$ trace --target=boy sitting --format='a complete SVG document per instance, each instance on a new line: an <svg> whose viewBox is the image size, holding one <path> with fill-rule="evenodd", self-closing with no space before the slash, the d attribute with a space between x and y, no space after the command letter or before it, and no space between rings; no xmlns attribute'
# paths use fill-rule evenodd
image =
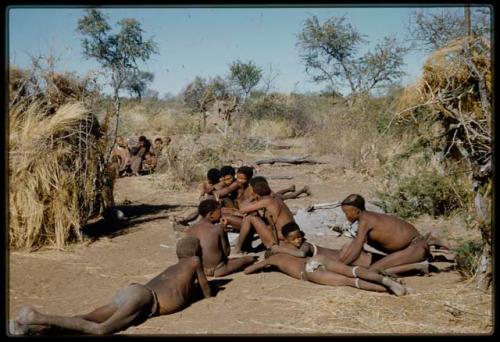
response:
<svg viewBox="0 0 500 342"><path fill-rule="evenodd" d="M24 334L46 332L51 326L85 334L107 335L122 331L133 325L139 325L149 318L161 315L170 314L181 310L189 305L195 281L197 280L205 297L210 297L211 293L209 285L204 273L200 256L201 249L199 239L192 237L187 237L180 240L177 244L176 251L179 261L168 268L144 285L133 283L120 289L113 297L110 303L98 308L87 314L70 317L48 315L40 313L30 306L23 306L19 311L15 320L9 322L10 333L15 335Z"/></svg>
<svg viewBox="0 0 500 342"><path fill-rule="evenodd" d="M284 240L281 230L283 226L290 222L295 222L293 215L287 205L279 198L272 196L271 190L265 178L260 176L250 179L250 190L252 195L256 200L238 210L244 214L246 214L258 211L262 209L265 211L263 216L267 219L267 223L261 218L257 216L248 215L244 217L241 227L239 237L233 253L241 253L244 245L251 232L252 227L256 231L265 247L269 248L273 245L279 243L279 240Z"/></svg>
<svg viewBox="0 0 500 342"><path fill-rule="evenodd" d="M147 151L144 155L144 159L142 163L142 168L140 172L142 174L149 174L153 173L157 165L157 159L154 153Z"/></svg>
<svg viewBox="0 0 500 342"><path fill-rule="evenodd" d="M207 175L207 180L203 181L199 186L200 192L199 200L201 201L205 199L213 199L214 197L212 194L212 192L218 189L222 188L223 184L220 180L221 176L220 177L220 172L217 168L213 168L208 170ZM176 222L183 225L188 225L188 223L194 221L199 215L198 210L196 210L186 216L186 218L180 218L176 219Z"/></svg>
<svg viewBox="0 0 500 342"><path fill-rule="evenodd" d="M387 271L391 270L392 273L402 273L419 267L418 263L428 259L430 255L430 249L426 240L417 230L413 225L396 217L390 215L372 212L365 209L365 202L362 196L356 194L352 194L342 201L341 207L347 218L350 222L358 222L358 227L356 236L352 242L343 249L340 255L340 261L347 265L349 265L358 258L365 243L387 254L388 255L373 263L369 268L373 270L383 270Z"/></svg>
<svg viewBox="0 0 500 342"><path fill-rule="evenodd" d="M254 262L255 258L251 256L229 259L230 249L227 233L224 228L227 223L223 218L222 225L214 224L221 220L221 211L220 204L216 201L212 199L202 201L199 205L199 214L203 217L200 221L187 230L187 235L197 237L200 241L202 252L201 257L204 269L207 276L221 277L238 271Z"/></svg>

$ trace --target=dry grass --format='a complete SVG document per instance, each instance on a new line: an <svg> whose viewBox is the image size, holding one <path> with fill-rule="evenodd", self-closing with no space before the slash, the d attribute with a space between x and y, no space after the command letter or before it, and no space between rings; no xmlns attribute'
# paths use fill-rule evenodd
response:
<svg viewBox="0 0 500 342"><path fill-rule="evenodd" d="M104 173L102 155L99 148L99 125L96 118L84 106L81 101L76 102L72 96L64 97L64 93L51 88L51 84L66 84L65 92L70 93L71 79L63 81L64 75L48 74L46 81L47 88L39 89L38 93L23 92L11 93L11 104L9 113L9 246L16 248L36 249L47 244L61 249L70 241L81 237L79 229L93 213L101 208L101 199L99 193L104 181ZM28 79L24 79L25 89L39 81L33 75ZM72 102L64 104L64 99Z"/></svg>

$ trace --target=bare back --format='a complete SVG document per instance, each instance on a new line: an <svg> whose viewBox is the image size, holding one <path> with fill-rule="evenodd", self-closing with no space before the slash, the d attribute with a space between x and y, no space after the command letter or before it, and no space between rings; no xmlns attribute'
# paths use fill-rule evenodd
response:
<svg viewBox="0 0 500 342"><path fill-rule="evenodd" d="M167 314L175 312L187 306L191 299L194 282L197 276L197 266L200 262L199 258L195 256L181 260L176 264L169 267L157 276L148 282L146 286L155 291L158 297L160 309L159 314Z"/></svg>
<svg viewBox="0 0 500 342"><path fill-rule="evenodd" d="M368 244L378 247L385 251L391 252L400 250L406 248L415 237L421 235L414 226L407 222L394 216L367 211L363 211L359 219L359 225L363 225L367 227L368 231L367 240Z"/></svg>
<svg viewBox="0 0 500 342"><path fill-rule="evenodd" d="M274 219L274 223L277 229L281 232L282 227L288 223L295 222L293 215L288 206L284 202L283 200L277 197L270 197L267 199L266 211L269 213L265 215L271 214Z"/></svg>
<svg viewBox="0 0 500 342"><path fill-rule="evenodd" d="M223 228L221 226L206 222L201 221L188 229L187 234L196 237L200 240L202 252L202 262L204 267L209 268L214 268L222 262L226 262L227 258L223 248L221 235L224 234Z"/></svg>

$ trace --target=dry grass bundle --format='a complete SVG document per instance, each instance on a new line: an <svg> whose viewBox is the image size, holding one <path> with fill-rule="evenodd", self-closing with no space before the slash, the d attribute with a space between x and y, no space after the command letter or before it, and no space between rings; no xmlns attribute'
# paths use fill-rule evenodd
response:
<svg viewBox="0 0 500 342"><path fill-rule="evenodd" d="M101 150L99 145L100 129L96 118L84 106L81 102L63 103L74 97L65 97L63 92L56 93L53 89L49 98L42 93L34 94L25 93L21 97L19 92L16 99L9 109L9 216L10 220L9 235L9 243L11 247L33 249L46 245L51 245L61 249L70 241L81 237L79 229L95 211L101 209L100 191L104 183L104 164ZM72 80L65 80L65 84L69 87ZM62 83L63 75L56 78ZM34 85L29 79L26 84Z"/></svg>

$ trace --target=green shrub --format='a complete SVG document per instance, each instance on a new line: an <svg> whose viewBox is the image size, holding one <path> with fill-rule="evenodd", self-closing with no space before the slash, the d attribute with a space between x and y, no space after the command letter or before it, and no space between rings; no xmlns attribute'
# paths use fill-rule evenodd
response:
<svg viewBox="0 0 500 342"><path fill-rule="evenodd" d="M457 184L454 184L454 178L445 175L441 175L434 171L425 170L414 175L400 178L399 183L393 187L393 191L377 191L377 195L380 199L380 205L387 211L404 218L416 217L423 214L428 214L434 216L450 214L453 210L463 207L463 201L468 195L465 189Z"/></svg>
<svg viewBox="0 0 500 342"><path fill-rule="evenodd" d="M483 246L482 242L476 241L469 241L464 243L460 246L452 250L456 252L456 261L458 270L464 277L469 278L476 274Z"/></svg>

